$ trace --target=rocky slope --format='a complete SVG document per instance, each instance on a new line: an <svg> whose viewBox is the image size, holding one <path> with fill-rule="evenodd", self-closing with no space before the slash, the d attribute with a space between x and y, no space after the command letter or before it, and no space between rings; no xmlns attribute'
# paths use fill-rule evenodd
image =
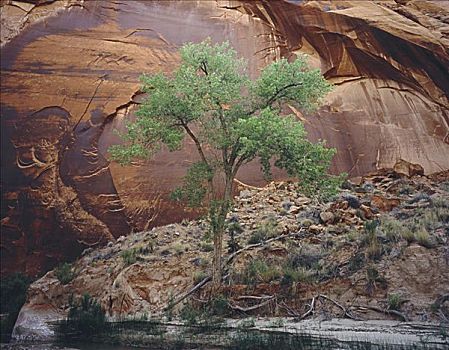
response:
<svg viewBox="0 0 449 350"><path fill-rule="evenodd" d="M398 173L405 168L398 165L396 171L385 171L365 177L357 183L348 182L340 195L328 204L319 204L298 194L293 183L272 183L263 188L244 188L236 199L236 206L230 215L225 257L227 272L221 294L222 305L221 314L235 317L256 315L273 316L293 316L298 319L313 317L323 320L338 317L358 319L385 319L447 323L449 318L449 173L442 173L432 178L416 175L409 178ZM211 243L207 239L207 221L197 220L164 226L124 237L98 250L87 249L71 268L72 272L51 271L31 285L26 303L19 315L14 332L15 338L52 336L46 322L65 317L70 307L70 300L77 300L86 292L98 300L110 318L119 319L145 316L154 317L170 314L176 315L187 307L201 309L217 296L212 294L207 283L212 258ZM201 281L203 286L184 299L185 294Z"/></svg>
<svg viewBox="0 0 449 350"><path fill-rule="evenodd" d="M182 152L170 153L163 151L152 160L123 168L107 160L107 147L118 141L112 130L122 128L125 120L131 118L141 99L138 77L142 72L170 71L178 62L177 47L188 41L199 41L208 36L217 41L228 40L249 62L251 75L255 76L262 66L280 56L292 57L298 53L309 53L311 65L322 69L323 74L337 86L318 113L309 116L290 108L305 124L312 139L324 138L339 150L332 169L357 176L382 167L390 167L400 158L423 166L426 173L449 169L448 151L448 7L446 1L277 1L273 2L201 1L117 1L47 0L11 1L1 0L2 34L1 63L2 85L1 111L2 135L2 226L1 243L2 275L18 269L34 276L53 267L59 261L76 257L84 248L113 240L123 234L177 221L196 215L167 201L167 194L179 181L194 156L194 147L188 143ZM239 173L239 180L257 186L263 183L258 164L253 164Z"/></svg>

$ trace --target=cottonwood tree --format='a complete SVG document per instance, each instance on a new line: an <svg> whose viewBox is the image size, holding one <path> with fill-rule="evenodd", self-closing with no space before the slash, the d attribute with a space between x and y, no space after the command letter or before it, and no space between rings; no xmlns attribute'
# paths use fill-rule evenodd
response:
<svg viewBox="0 0 449 350"><path fill-rule="evenodd" d="M187 43L180 50L181 64L171 75L159 74L141 76L143 91L149 94L138 110L136 120L128 122L126 131L122 136L125 144L112 146L110 150L113 159L125 163L136 157L150 157L164 145L172 152L183 147L183 141L186 136L193 141L199 156L199 161L193 164L188 170L181 187L176 190L173 195L193 206L202 205L209 209L210 226L214 242L213 282L219 286L222 276L222 243L226 225L226 217L232 205L234 179L242 166L258 158L265 176L270 177L272 165L286 170L289 176L297 178L300 189L308 194L328 193L334 189L337 179L326 174L335 150L326 148L324 142L312 143L307 140L303 125L292 116L280 116L281 109L287 102L309 111L317 107L321 99L331 88L318 69L310 70L302 56L291 62L281 59L267 66L255 81L251 81L245 70L246 64L227 43L213 44L208 40L199 44Z"/></svg>

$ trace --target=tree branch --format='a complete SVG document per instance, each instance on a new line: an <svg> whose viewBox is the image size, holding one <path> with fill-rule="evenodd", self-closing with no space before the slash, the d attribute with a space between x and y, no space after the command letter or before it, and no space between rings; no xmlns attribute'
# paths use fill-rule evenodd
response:
<svg viewBox="0 0 449 350"><path fill-rule="evenodd" d="M203 151L201 144L198 139L188 126L187 123L182 120L180 120L180 122L181 126L185 129L187 133L191 138L194 142L198 151L199 154L203 162L208 166L209 166L209 164L206 157L204 152Z"/></svg>

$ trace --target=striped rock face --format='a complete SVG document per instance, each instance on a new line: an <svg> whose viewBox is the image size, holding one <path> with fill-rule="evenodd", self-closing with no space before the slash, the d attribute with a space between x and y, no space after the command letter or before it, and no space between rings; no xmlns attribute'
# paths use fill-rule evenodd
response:
<svg viewBox="0 0 449 350"><path fill-rule="evenodd" d="M323 139L339 150L332 167L335 172L345 171L354 177L381 168L392 167L398 159L422 165L426 174L449 168L448 37L448 3L444 1L277 1L273 2L201 1L104 1L62 0L2 1L1 67L2 217L1 247L2 275L18 270L33 275L46 271L62 260L74 258L83 248L100 244L131 232L195 216L195 212L187 211L168 200L168 194L180 181L190 163L196 159L194 146L187 141L182 151L170 153L163 150L152 160L122 167L107 160L107 147L120 141L113 131L123 129L125 121L132 118L142 98L138 77L141 73L170 72L179 64L178 48L185 42L198 42L208 37L217 42L228 40L242 56L247 57L250 76L255 77L263 66L282 56L293 59L296 54L308 53L311 67L319 67L335 88L317 113L307 115L289 105L285 108L305 123L312 140ZM250 164L239 172L238 180L254 185L264 184L258 164Z"/></svg>

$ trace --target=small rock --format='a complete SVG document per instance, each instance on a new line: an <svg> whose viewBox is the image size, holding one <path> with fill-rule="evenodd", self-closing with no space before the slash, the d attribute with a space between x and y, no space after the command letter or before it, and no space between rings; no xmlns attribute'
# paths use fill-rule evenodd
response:
<svg viewBox="0 0 449 350"><path fill-rule="evenodd" d="M293 203L292 202L287 200L288 201L284 201L281 203L282 207L285 211L290 211L288 210L292 207Z"/></svg>
<svg viewBox="0 0 449 350"><path fill-rule="evenodd" d="M325 224L330 223L335 219L335 215L333 213L329 212L321 212L320 215L321 222Z"/></svg>
<svg viewBox="0 0 449 350"><path fill-rule="evenodd" d="M251 197L252 196L252 192L248 190L244 190L240 192L239 197L241 199L247 199Z"/></svg>
<svg viewBox="0 0 449 350"><path fill-rule="evenodd" d="M387 198L383 196L379 195L373 195L372 200L371 202L372 206L376 207L380 210L386 212L386 211L390 211L394 208L398 206L400 204L400 200L396 198Z"/></svg>
<svg viewBox="0 0 449 350"><path fill-rule="evenodd" d="M318 233L322 230L322 226L318 225L311 225L309 228L310 231L314 233Z"/></svg>
<svg viewBox="0 0 449 350"><path fill-rule="evenodd" d="M341 197L348 202L349 206L355 209L359 208L361 204L360 203L359 199L355 196L348 194L346 194Z"/></svg>
<svg viewBox="0 0 449 350"><path fill-rule="evenodd" d="M89 248L85 249L82 253L81 256L83 256L87 255L93 251L93 248Z"/></svg>
<svg viewBox="0 0 449 350"><path fill-rule="evenodd" d="M303 208L296 206L294 206L294 205L290 207L289 213L292 214L298 214L301 210Z"/></svg>
<svg viewBox="0 0 449 350"><path fill-rule="evenodd" d="M307 228L314 224L315 223L311 220L306 218L307 219L302 219L300 222L300 226Z"/></svg>
<svg viewBox="0 0 449 350"><path fill-rule="evenodd" d="M120 236L117 240L118 243L123 242L125 240L125 236L121 235L123 236Z"/></svg>

